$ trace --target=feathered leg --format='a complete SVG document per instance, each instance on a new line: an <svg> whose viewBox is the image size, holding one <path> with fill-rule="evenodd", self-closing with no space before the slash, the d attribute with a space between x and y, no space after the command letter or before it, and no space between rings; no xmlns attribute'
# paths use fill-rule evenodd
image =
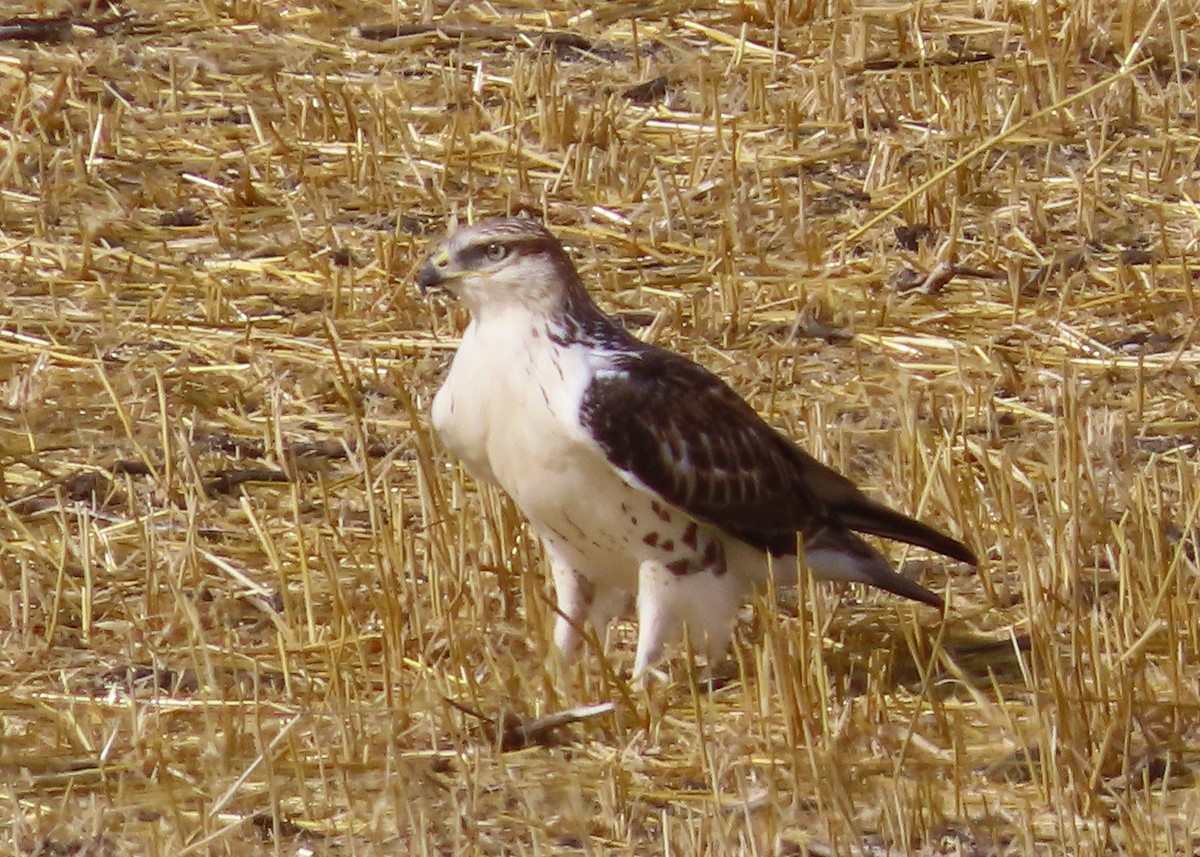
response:
<svg viewBox="0 0 1200 857"><path fill-rule="evenodd" d="M577 654L581 639L580 630L594 603L595 588L592 582L574 570L551 544L547 543L558 614L555 619L554 642L566 661L571 661Z"/></svg>
<svg viewBox="0 0 1200 857"><path fill-rule="evenodd" d="M731 639L736 615L748 592L748 585L735 575L726 573L723 565L718 569L703 569L682 576L674 573L662 561L648 560L640 565L637 599L638 640L633 677L644 679L651 667L661 659L664 647L681 639L685 628L696 651L712 660L726 652Z"/></svg>
<svg viewBox="0 0 1200 857"><path fill-rule="evenodd" d="M547 539L546 543L555 589L557 613L553 641L568 662L578 653L581 640L580 630L585 621L590 624L603 644L610 623L629 609L630 593L611 587L600 587L572 567L553 543Z"/></svg>

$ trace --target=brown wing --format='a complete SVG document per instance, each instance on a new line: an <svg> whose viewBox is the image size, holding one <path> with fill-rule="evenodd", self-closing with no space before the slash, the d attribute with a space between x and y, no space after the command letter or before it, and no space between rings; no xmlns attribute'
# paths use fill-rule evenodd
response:
<svg viewBox="0 0 1200 857"><path fill-rule="evenodd" d="M636 351L617 358L615 371L600 373L585 393L581 419L611 462L674 505L756 547L778 556L794 553L797 532L810 536L829 526L852 529L915 544L973 564L976 557L958 541L867 498L849 480L811 457L777 432L725 383L698 365L672 353L644 345Z"/></svg>

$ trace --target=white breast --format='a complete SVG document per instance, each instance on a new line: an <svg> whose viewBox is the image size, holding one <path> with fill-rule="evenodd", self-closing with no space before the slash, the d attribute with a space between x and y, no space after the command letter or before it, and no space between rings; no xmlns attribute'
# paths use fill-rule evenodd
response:
<svg viewBox="0 0 1200 857"><path fill-rule="evenodd" d="M539 534L567 547L574 566L587 576L636 579L636 551L652 518L648 495L626 483L579 423L580 402L596 370L608 366L602 355L581 346L561 346L551 341L543 324L531 326L527 314L519 319L491 318L484 324L469 325L444 385L433 400L432 420L439 437L474 477L494 483L511 496Z"/></svg>
<svg viewBox="0 0 1200 857"><path fill-rule="evenodd" d="M474 476L495 483L514 496L520 504L529 482L552 470L569 468L584 446L593 451L577 421L580 402L594 371L587 351L579 346L561 347L549 339L544 323L532 323L528 314L514 312L489 317L485 323L472 322L466 330L445 383L434 399L431 420L442 441L465 465Z"/></svg>

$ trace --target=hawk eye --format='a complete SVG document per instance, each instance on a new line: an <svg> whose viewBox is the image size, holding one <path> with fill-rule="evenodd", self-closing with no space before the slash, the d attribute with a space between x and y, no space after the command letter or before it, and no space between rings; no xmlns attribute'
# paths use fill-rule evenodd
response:
<svg viewBox="0 0 1200 857"><path fill-rule="evenodd" d="M484 249L484 253L487 259L492 262L498 262L505 258L509 252L508 247L501 243L497 242L489 242Z"/></svg>

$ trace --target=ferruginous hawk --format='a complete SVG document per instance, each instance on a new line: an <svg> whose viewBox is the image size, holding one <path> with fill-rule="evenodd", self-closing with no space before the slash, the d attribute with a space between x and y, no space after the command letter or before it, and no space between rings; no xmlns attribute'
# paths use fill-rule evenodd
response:
<svg viewBox="0 0 1200 857"><path fill-rule="evenodd" d="M805 563L817 578L861 582L940 608L942 598L899 573L855 531L902 541L975 565L977 557L961 542L868 498L846 479L779 434L722 380L686 358L638 340L596 306L559 241L539 223L523 218L499 218L458 229L432 252L415 279L423 292L439 286L463 301L471 315L448 376L432 403L432 422L441 440L475 478L497 485L510 495L544 543L549 558L559 613L553 638L566 656L578 649L581 623L589 622L602 638L609 623L633 602L639 626L634 675L643 675L687 626L692 642L711 657L726 651L741 603L773 573L779 587L796 584L798 543L803 545Z"/></svg>

